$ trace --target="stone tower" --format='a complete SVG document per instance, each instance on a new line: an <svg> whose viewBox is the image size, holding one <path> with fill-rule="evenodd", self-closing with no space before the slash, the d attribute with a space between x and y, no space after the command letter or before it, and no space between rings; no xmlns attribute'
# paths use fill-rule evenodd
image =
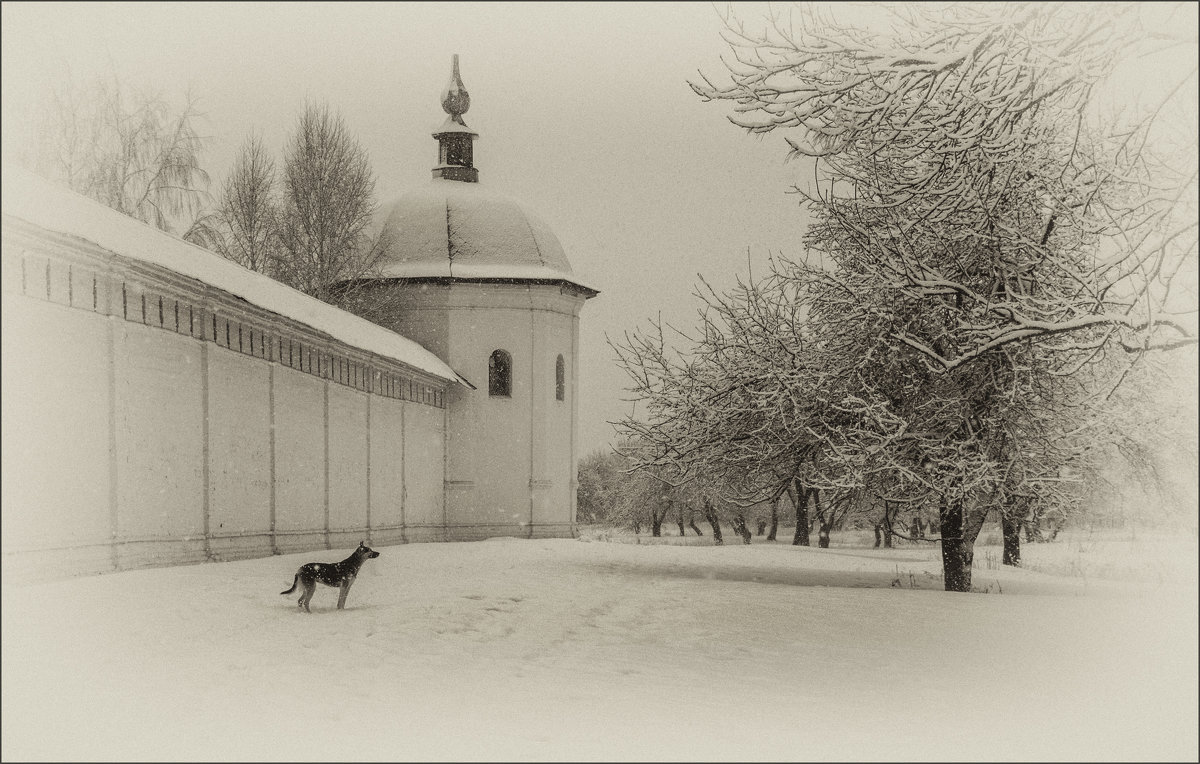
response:
<svg viewBox="0 0 1200 764"><path fill-rule="evenodd" d="M496 536L565 537L574 534L577 449L579 319L583 302L599 293L576 278L560 243L546 224L519 204L486 188L474 164L473 143L477 135L463 121L471 103L454 55L451 78L440 100L448 118L433 135L438 141L438 163L427 186L402 195L383 210L381 234L388 245L377 288L395 290L399 307L390 312L385 322L397 332L426 346L476 387L451 391L447 406L445 470L445 537L451 540ZM419 529L408 528L411 540L422 540ZM442 532L431 528L430 539Z"/></svg>

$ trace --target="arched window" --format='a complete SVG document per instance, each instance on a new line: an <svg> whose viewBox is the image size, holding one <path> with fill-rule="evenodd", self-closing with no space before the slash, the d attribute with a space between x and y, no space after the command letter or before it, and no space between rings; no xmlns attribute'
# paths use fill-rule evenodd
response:
<svg viewBox="0 0 1200 764"><path fill-rule="evenodd" d="M489 395L511 397L511 385L512 363L510 354L503 350L498 350L493 351L489 359Z"/></svg>
<svg viewBox="0 0 1200 764"><path fill-rule="evenodd" d="M565 400L565 365L563 356L561 354L557 356L555 373L556 395L556 399L560 401Z"/></svg>

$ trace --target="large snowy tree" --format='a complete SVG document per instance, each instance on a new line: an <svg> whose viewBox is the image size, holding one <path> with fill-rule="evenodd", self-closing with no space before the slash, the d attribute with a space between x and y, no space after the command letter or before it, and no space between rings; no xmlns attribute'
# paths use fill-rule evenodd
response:
<svg viewBox="0 0 1200 764"><path fill-rule="evenodd" d="M1194 14L1179 13L1176 23L1147 17L1137 6L972 4L887 7L886 24L838 21L807 5L774 15L760 33L730 18L726 34L733 50L730 83L693 85L704 98L736 101L734 122L756 133L788 128L791 154L812 159L816 184L805 190L816 222L806 242L830 267L799 274L813 289L818 321L871 323L902 365L863 387L911 409L899 416L905 448L877 448L863 464L892 459L885 471L915 477L939 494L947 589L969 589L970 544L995 496L1009 512L1022 493L1012 484L1017 465L1031 464L1029 431L1019 440L1017 421L1033 422L1055 402L1045 385L1045 374L1082 378L1115 353L1139 354L1196 342L1195 305L1184 288L1194 282L1196 242L1196 142L1179 140L1166 125L1176 116L1195 133L1195 73ZM1174 57L1160 100L1113 117L1099 108L1125 62L1148 56ZM900 397L887 394L888 378L906 380ZM861 336L849 346L864 351Z"/></svg>
<svg viewBox="0 0 1200 764"><path fill-rule="evenodd" d="M947 554L947 579L953 589L970 589L971 544L991 509L1020 521L1034 496L1044 501L1061 494L1063 459L1078 459L1077 443L1087 435L1076 414L1078 379L1047 376L1028 347L996 349L978 363L948 371L932 369L921 354L895 339L896 327L923 321L937 328L943 325L898 290L861 276L847 289L838 271L806 261L773 261L766 277L741 283L727 293L699 290L704 306L697 332L673 332L656 323L613 344L643 413L619 422L620 430L634 436L622 449L636 464L682 483L703 477L716 494L734 502L773 499L786 491L797 510L796 543L805 543L810 507L825 547L834 524L854 517L874 525L885 510L893 521L902 510L912 519L937 514Z"/></svg>
<svg viewBox="0 0 1200 764"><path fill-rule="evenodd" d="M1121 368L1148 350L1195 343L1194 307L1175 293L1195 275L1195 149L1155 138L1179 88L1167 88L1164 104L1114 120L1098 117L1095 97L1123 57L1176 51L1181 41L1150 31L1129 8L971 5L888 8L887 29L830 20L806 5L787 18L778 13L760 34L729 20L731 83L694 85L703 97L737 102L734 122L756 133L788 128L791 153L811 160L816 183L805 191L814 222L805 242L813 256L777 266L765 281L725 298L709 293L700 331L675 352L658 326L614 344L644 406L642 420L623 423L651 447L637 457L641 464L726 477L725 484L763 492L788 483L827 499L817 510L824 525L837 508L881 498L885 506L936 504L947 590L968 591L974 538L992 509L1011 527L1037 500L1069 505L1085 451L1085 421L1074 410L1081 399L1122 379ZM1172 73L1183 84L1196 75L1194 65ZM1164 149L1181 153L1171 163L1158 154Z"/></svg>

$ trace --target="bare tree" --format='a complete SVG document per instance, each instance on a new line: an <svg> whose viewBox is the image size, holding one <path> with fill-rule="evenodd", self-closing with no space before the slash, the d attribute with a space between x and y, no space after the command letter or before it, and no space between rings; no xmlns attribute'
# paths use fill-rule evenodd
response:
<svg viewBox="0 0 1200 764"><path fill-rule="evenodd" d="M330 111L328 105L308 103L304 108L285 153L279 219L281 253L275 277L314 297L375 320L396 300L394 292L375 281L388 244L384 238L369 236L368 229L375 209L374 180L367 153L350 133L341 117Z"/></svg>
<svg viewBox="0 0 1200 764"><path fill-rule="evenodd" d="M186 235L207 201L208 177L199 162L205 142L194 125L199 117L196 98L190 91L185 94L182 108L177 108L159 93L126 90L115 77L94 79L82 86L72 82L54 90L41 117L35 145L24 156L31 169L101 203L162 230Z"/></svg>
<svg viewBox="0 0 1200 764"><path fill-rule="evenodd" d="M273 276L280 270L282 233L275 164L258 136L251 135L244 143L224 184L218 210L204 220L198 238L209 248L251 270Z"/></svg>
<svg viewBox="0 0 1200 764"><path fill-rule="evenodd" d="M386 232L369 233L374 211L374 180L367 153L350 134L343 120L325 105L305 104L285 153L282 177L259 137L248 136L224 184L218 208L202 218L195 228L193 240L250 269L265 273L311 296L384 325L401 296L381 277L380 266L386 257L389 242Z"/></svg>
<svg viewBox="0 0 1200 764"><path fill-rule="evenodd" d="M745 506L774 500L791 488L820 448L807 424L813 402L796 396L794 392L812 385L814 370L797 351L803 342L796 304L786 285L769 275L766 283L742 282L732 294L721 295L703 282L696 294L702 303L697 330L689 333L653 322L646 331L627 333L622 341L609 340L619 363L630 376L630 392L643 404L641 417L629 417L615 424L629 437L622 451L640 465L659 469L666 480L678 485L705 476L710 488L728 501Z"/></svg>
<svg viewBox="0 0 1200 764"><path fill-rule="evenodd" d="M363 258L364 235L374 209L374 181L367 154L350 134L340 116L331 113L327 105L307 103L285 153L281 229L284 254L280 266L279 278L294 287L327 302L334 302L337 284L360 273Z"/></svg>

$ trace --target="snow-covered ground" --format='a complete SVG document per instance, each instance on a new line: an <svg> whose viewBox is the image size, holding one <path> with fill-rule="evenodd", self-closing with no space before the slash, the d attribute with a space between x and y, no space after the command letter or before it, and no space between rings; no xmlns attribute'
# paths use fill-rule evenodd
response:
<svg viewBox="0 0 1200 764"><path fill-rule="evenodd" d="M366 564L341 613L333 589L318 589L311 616L296 612L294 596L279 596L302 561L342 559L349 550L130 572L65 581L3 586L3 760L907 760L1197 760L1197 551L1195 534L1125 536L1066 535L1054 544L1025 546L1028 569L1003 569L996 546L977 547L974 595L941 592L936 546L873 550L850 534L829 550L766 543L711 545L586 532L583 540L515 540L380 547L382 555Z"/></svg>

